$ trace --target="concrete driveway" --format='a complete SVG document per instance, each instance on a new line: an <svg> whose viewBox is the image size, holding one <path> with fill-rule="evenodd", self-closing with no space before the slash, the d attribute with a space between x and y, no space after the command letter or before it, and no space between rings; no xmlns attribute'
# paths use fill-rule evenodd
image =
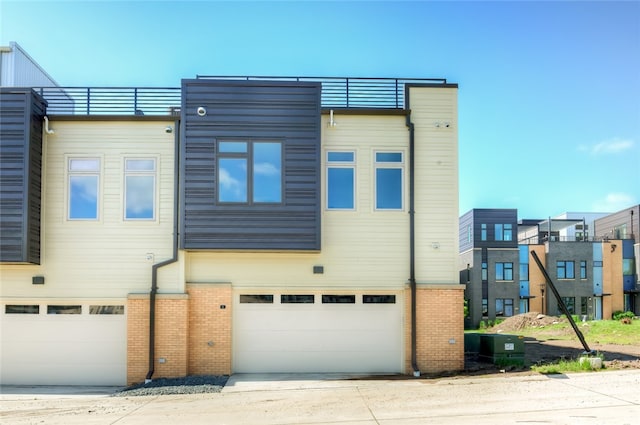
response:
<svg viewBox="0 0 640 425"><path fill-rule="evenodd" d="M552 376L507 374L475 377L436 379L350 379L343 375L233 375L221 393L210 394L132 397L125 398L108 396L116 389L102 388L2 387L0 422L4 424L147 424L152 425L175 424L324 424L341 425L398 424L402 425L425 424L546 424L615 425L637 424L640 416L640 370L629 370Z"/></svg>

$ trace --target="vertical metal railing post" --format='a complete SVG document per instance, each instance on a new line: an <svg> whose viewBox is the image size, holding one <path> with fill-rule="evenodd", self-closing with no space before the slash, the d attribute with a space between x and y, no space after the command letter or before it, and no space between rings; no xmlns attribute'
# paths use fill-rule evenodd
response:
<svg viewBox="0 0 640 425"><path fill-rule="evenodd" d="M346 106L348 109L349 105L349 80L350 79L346 78L345 90L346 102Z"/></svg>
<svg viewBox="0 0 640 425"><path fill-rule="evenodd" d="M138 102L138 87L134 88L134 114L137 114L138 108L137 104Z"/></svg>
<svg viewBox="0 0 640 425"><path fill-rule="evenodd" d="M395 79L395 107L398 108L399 108L399 98L398 83L398 79Z"/></svg>
<svg viewBox="0 0 640 425"><path fill-rule="evenodd" d="M88 87L86 97L87 95L86 103L87 115L90 115L90 105L90 92L91 88Z"/></svg>

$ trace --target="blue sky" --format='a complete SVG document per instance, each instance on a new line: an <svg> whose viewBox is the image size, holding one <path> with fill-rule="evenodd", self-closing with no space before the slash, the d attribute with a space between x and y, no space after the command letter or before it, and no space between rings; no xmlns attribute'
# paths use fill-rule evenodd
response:
<svg viewBox="0 0 640 425"><path fill-rule="evenodd" d="M460 214L472 208L518 208L520 218L544 218L565 212L614 211L640 203L640 2L471 1L357 2L319 1L276 2L150 1L47 1L41 2L0 0L0 45L16 40L61 86L150 86L179 87L181 78L193 78L196 74L239 75L441 78L459 85Z"/></svg>

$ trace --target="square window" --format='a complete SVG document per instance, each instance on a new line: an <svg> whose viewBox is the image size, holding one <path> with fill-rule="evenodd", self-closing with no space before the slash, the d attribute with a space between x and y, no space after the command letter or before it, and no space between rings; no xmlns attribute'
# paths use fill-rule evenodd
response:
<svg viewBox="0 0 640 425"><path fill-rule="evenodd" d="M495 264L496 276L496 281L513 281L513 263L509 262L504 262Z"/></svg>
<svg viewBox="0 0 640 425"><path fill-rule="evenodd" d="M217 190L218 203L281 203L283 194L283 175L282 142L253 141L222 141L218 143Z"/></svg>

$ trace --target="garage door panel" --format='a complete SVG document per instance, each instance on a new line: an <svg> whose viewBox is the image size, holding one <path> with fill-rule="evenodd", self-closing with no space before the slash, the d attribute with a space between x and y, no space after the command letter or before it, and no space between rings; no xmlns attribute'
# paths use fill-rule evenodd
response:
<svg viewBox="0 0 640 425"><path fill-rule="evenodd" d="M239 364L246 365L244 373L280 373L284 372L293 373L391 373L400 372L397 368L387 365L381 368L380 353L364 353L360 350L357 351L326 351L306 352L302 351L282 353L274 357L272 352L263 352L259 351L242 353L235 359ZM397 352L389 352L387 361L389 365L396 362ZM354 368L354 361L357 357L359 368ZM264 360L258 364L255 361L256 357Z"/></svg>
<svg viewBox="0 0 640 425"><path fill-rule="evenodd" d="M126 319L124 315L89 315L84 308L85 314L61 315L38 314L34 315L10 314L1 314L2 346L0 352L0 378L5 384L44 385L126 385Z"/></svg>
<svg viewBox="0 0 640 425"><path fill-rule="evenodd" d="M403 347L403 303L391 304L322 304L320 294L316 294L316 304L279 304L279 294L274 295L275 304L242 304L238 302L240 294L236 294L234 309L234 372L383 372L401 372Z"/></svg>

